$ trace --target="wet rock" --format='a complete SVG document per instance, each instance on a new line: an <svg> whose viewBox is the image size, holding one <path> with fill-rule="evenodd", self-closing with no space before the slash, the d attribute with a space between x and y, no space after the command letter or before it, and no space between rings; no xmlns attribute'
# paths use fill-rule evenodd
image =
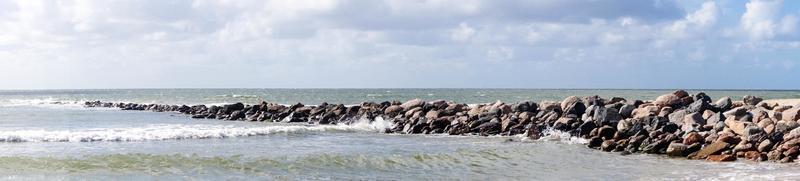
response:
<svg viewBox="0 0 800 181"><path fill-rule="evenodd" d="M595 111L594 115L595 117L596 124L601 125L615 125L622 119L618 112L620 112L614 108L612 108L598 107Z"/></svg>
<svg viewBox="0 0 800 181"><path fill-rule="evenodd" d="M591 138L590 138L588 142L587 147L592 148L596 148L601 146L604 141L603 140L603 139L598 136L596 136Z"/></svg>
<svg viewBox="0 0 800 181"><path fill-rule="evenodd" d="M603 141L601 145L601 150L604 151L608 152L614 150L616 147L617 143L611 140L605 140L607 141Z"/></svg>
<svg viewBox="0 0 800 181"><path fill-rule="evenodd" d="M697 152L690 156L691 159L704 159L711 155L720 153L721 152L728 148L730 144L725 142L714 142L706 146Z"/></svg>
<svg viewBox="0 0 800 181"><path fill-rule="evenodd" d="M245 118L246 116L245 112L240 110L235 110L237 111L233 111L227 119L230 120L240 120Z"/></svg>
<svg viewBox="0 0 800 181"><path fill-rule="evenodd" d="M581 100L581 99L575 96L570 96L563 100L560 105L561 109L564 113L564 115L568 115L571 114L580 116L581 115L585 113L586 107L582 101Z"/></svg>
<svg viewBox="0 0 800 181"><path fill-rule="evenodd" d="M764 154L762 154L758 151L748 151L744 153L744 157L749 160L758 161L762 161L766 160L766 155Z"/></svg>
<svg viewBox="0 0 800 181"><path fill-rule="evenodd" d="M691 132L687 134L686 135L683 141L684 146L685 145L691 145L695 143L703 143L705 138L698 133L696 132Z"/></svg>
<svg viewBox="0 0 800 181"><path fill-rule="evenodd" d="M599 129L598 130L598 135L602 138L606 140L613 138L614 135L616 131L612 127L608 126L604 126Z"/></svg>
<svg viewBox="0 0 800 181"><path fill-rule="evenodd" d="M667 148L666 153L668 156L675 157L681 157L685 156L684 153L688 147L684 144L680 143L671 143Z"/></svg>
<svg viewBox="0 0 800 181"><path fill-rule="evenodd" d="M717 162L727 162L736 161L736 157L732 155L709 155L706 160L708 161Z"/></svg>

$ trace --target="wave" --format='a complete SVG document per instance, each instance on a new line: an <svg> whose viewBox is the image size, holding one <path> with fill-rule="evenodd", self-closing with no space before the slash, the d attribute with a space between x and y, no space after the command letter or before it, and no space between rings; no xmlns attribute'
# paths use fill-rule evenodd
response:
<svg viewBox="0 0 800 181"><path fill-rule="evenodd" d="M31 107L54 108L71 108L75 109L79 108L83 108L84 101L66 100L57 99L53 98L42 98L38 99L16 99L0 100L0 107Z"/></svg>
<svg viewBox="0 0 800 181"><path fill-rule="evenodd" d="M239 98L257 98L260 96L256 95L247 95L231 94L226 94L222 95L217 95L218 97L222 97Z"/></svg>
<svg viewBox="0 0 800 181"><path fill-rule="evenodd" d="M0 131L0 142L91 142L106 141L115 142L138 141L176 140L185 139L202 139L259 136L283 133L326 132L382 132L391 127L392 123L379 118L373 121L361 120L349 125L310 125L288 124L281 124L266 126L248 127L229 125L199 125L165 124L150 125L143 127L117 128L107 128L63 131L41 130Z"/></svg>

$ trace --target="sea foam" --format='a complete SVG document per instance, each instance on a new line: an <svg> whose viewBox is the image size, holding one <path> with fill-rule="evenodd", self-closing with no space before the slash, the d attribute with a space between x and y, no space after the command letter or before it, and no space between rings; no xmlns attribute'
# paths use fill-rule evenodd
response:
<svg viewBox="0 0 800 181"><path fill-rule="evenodd" d="M221 125L213 125L157 124L140 127L118 128L101 128L78 130L34 130L0 131L0 142L86 142L105 141L116 142L139 141L175 140L186 139L204 139L257 136L285 133L326 132L382 132L387 128L391 128L392 122L378 118L373 121L365 120L360 120L349 125L340 124L336 125L312 125L290 124L274 124L261 126Z"/></svg>

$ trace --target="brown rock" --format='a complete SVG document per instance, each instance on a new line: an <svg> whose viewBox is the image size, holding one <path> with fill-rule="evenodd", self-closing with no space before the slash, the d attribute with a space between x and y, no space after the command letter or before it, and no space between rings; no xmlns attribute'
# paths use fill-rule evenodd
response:
<svg viewBox="0 0 800 181"><path fill-rule="evenodd" d="M798 121L796 120L800 119L800 107L793 107L795 108L788 109L784 111L783 111L781 115L783 120L788 121Z"/></svg>
<svg viewBox="0 0 800 181"><path fill-rule="evenodd" d="M672 94L680 98L687 97L689 96L689 93L684 90L677 90L672 93Z"/></svg>
<svg viewBox="0 0 800 181"><path fill-rule="evenodd" d="M708 161L717 162L726 162L735 161L736 159L736 157L732 155L709 155L706 160Z"/></svg>
<svg viewBox="0 0 800 181"><path fill-rule="evenodd" d="M733 132L739 135L744 135L745 127L746 129L747 125L745 122L738 121L733 117L728 117L725 121L726 126L732 130Z"/></svg>
<svg viewBox="0 0 800 181"><path fill-rule="evenodd" d="M601 145L601 150L604 151L608 152L611 151L616 148L616 142L615 142L611 140L605 140L607 141L603 141L603 143Z"/></svg>
<svg viewBox="0 0 800 181"><path fill-rule="evenodd" d="M730 145L729 143L721 142L714 142L714 143L707 145L703 148L697 152L696 152L689 158L693 159L703 159L708 157L711 155L719 153L725 150Z"/></svg>
<svg viewBox="0 0 800 181"><path fill-rule="evenodd" d="M692 145L692 144L704 141L704 139L699 133L695 132L689 132L685 137L683 141L683 144L688 145Z"/></svg>
<svg viewBox="0 0 800 181"><path fill-rule="evenodd" d="M438 118L439 118L440 114L440 111L430 110L432 111L428 111L425 115L425 119L426 118L429 120L434 120Z"/></svg>
<svg viewBox="0 0 800 181"><path fill-rule="evenodd" d="M766 160L766 155L762 155L760 152L756 151L748 151L744 153L744 157L749 160L760 161Z"/></svg>
<svg viewBox="0 0 800 181"><path fill-rule="evenodd" d="M765 139L758 145L757 150L760 152L766 152L771 150L773 146L773 142L768 139Z"/></svg>
<svg viewBox="0 0 800 181"><path fill-rule="evenodd" d="M653 103L657 106L662 107L666 107L678 105L682 103L679 97L674 94L667 94L657 97L656 99Z"/></svg>
<svg viewBox="0 0 800 181"><path fill-rule="evenodd" d="M387 107L384 111L385 114L392 116L396 115L402 111L403 111L403 108L399 106L395 105Z"/></svg>
<svg viewBox="0 0 800 181"><path fill-rule="evenodd" d="M425 102L420 99L412 99L400 105L405 111L407 111L414 108L419 107L421 107Z"/></svg>

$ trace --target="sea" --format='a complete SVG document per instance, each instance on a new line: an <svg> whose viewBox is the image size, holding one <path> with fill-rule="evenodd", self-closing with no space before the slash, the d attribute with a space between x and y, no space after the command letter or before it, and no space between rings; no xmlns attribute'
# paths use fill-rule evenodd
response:
<svg viewBox="0 0 800 181"><path fill-rule="evenodd" d="M511 103L525 101L559 101L570 95L582 96L621 97L628 99L650 100L674 90L510 89L98 89L94 90L0 90L0 179L5 180L506 180L792 180L800 178L799 164L743 161L719 163L643 154L622 155L585 148L586 141L557 131L548 131L544 137L534 140L521 136L465 136L385 134L383 130L392 125L389 120L364 120L348 125L320 125L192 119L179 113L139 111L125 111L113 108L87 108L82 105L86 101L124 102L193 105L197 104L220 105L238 102L253 104L263 101L284 104L318 105L323 102L353 105L368 101L404 101L416 98L433 101L441 99L460 103L477 104L502 101ZM704 92L716 99L727 95L738 101L745 95L753 95L767 99L800 98L800 90L686 90L691 93Z"/></svg>

